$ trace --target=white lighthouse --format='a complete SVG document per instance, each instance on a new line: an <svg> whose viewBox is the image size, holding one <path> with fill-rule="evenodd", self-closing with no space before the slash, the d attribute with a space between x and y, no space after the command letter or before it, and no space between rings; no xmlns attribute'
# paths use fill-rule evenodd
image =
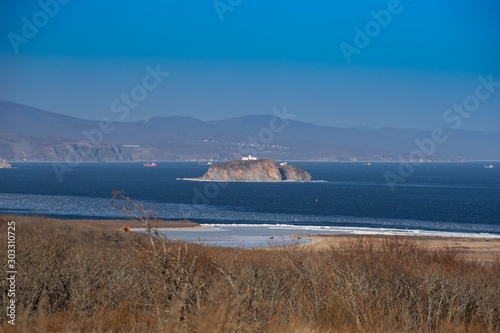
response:
<svg viewBox="0 0 500 333"><path fill-rule="evenodd" d="M241 160L246 160L244 161L253 160L258 160L258 158L256 157L252 157L252 155L248 155L248 157L242 157Z"/></svg>

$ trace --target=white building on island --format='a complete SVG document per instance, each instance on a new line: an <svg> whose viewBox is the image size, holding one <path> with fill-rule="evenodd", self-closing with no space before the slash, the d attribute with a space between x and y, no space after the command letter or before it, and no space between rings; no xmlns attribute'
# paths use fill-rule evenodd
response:
<svg viewBox="0 0 500 333"><path fill-rule="evenodd" d="M248 157L242 157L241 160L258 160L258 158L256 157L252 157L252 155L248 155Z"/></svg>

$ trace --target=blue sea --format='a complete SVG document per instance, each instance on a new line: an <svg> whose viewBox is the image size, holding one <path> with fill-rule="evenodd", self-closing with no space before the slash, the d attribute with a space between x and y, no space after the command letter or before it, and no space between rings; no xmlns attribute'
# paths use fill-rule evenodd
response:
<svg viewBox="0 0 500 333"><path fill-rule="evenodd" d="M119 213L109 205L113 190L122 190L134 200L154 209L159 217L165 219L188 219L213 228L191 232L168 232L171 238L206 241L224 245L238 244L244 240L256 245L255 236L261 241L270 237L277 239L285 235L313 233L390 234L500 237L500 164L493 168L483 168L491 162L445 163L424 163L415 167L413 174L404 178L391 190L384 175L388 172L398 175L399 163L299 163L295 163L311 174L315 182L305 183L224 183L185 181L176 179L200 177L209 167L187 162L159 162L157 167L144 167L142 163L88 163L64 165L66 172L58 177L55 169L62 166L50 163L12 163L13 169L0 169L0 213L10 213L78 219L107 219L120 217Z"/></svg>

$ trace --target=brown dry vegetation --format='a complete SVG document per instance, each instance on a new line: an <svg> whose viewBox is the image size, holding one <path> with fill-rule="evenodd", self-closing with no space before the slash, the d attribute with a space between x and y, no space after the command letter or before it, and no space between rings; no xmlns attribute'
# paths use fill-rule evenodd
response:
<svg viewBox="0 0 500 333"><path fill-rule="evenodd" d="M461 261L451 249L427 250L408 240L388 239L376 241L368 237L350 240L339 247L307 252L296 247L268 250L246 250L171 242L153 238L154 245L147 236L110 229L99 229L73 221L69 223L38 217L17 221L17 316L15 328L7 324L5 315L0 316L0 328L5 332L334 332L500 332L500 262L485 265ZM1 288L6 290L5 270L0 272ZM6 231L7 218L0 221L2 236ZM0 298L5 310L6 293L2 292ZM5 236L0 247L6 249Z"/></svg>

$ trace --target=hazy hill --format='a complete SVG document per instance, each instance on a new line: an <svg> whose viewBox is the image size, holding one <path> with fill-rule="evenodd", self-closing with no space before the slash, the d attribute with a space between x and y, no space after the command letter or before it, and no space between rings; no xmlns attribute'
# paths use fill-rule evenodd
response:
<svg viewBox="0 0 500 333"><path fill-rule="evenodd" d="M205 160L218 160L233 159L239 155L251 153L260 157L282 160L359 161L391 161L408 159L410 152L423 149L416 145L415 140L425 140L432 137L429 131L389 128L377 129L360 127L356 128L338 128L315 125L288 119L286 125L271 115L255 115L205 122L189 117L156 117L136 122L123 122L113 121L107 134L101 130L98 121L86 120L54 113L6 101L0 101L0 157L15 161L55 161L74 160L97 161L160 160L168 161ZM448 139L445 143L436 144L434 154L423 154L426 160L462 161L467 160L500 160L500 132L490 132L447 130Z"/></svg>

